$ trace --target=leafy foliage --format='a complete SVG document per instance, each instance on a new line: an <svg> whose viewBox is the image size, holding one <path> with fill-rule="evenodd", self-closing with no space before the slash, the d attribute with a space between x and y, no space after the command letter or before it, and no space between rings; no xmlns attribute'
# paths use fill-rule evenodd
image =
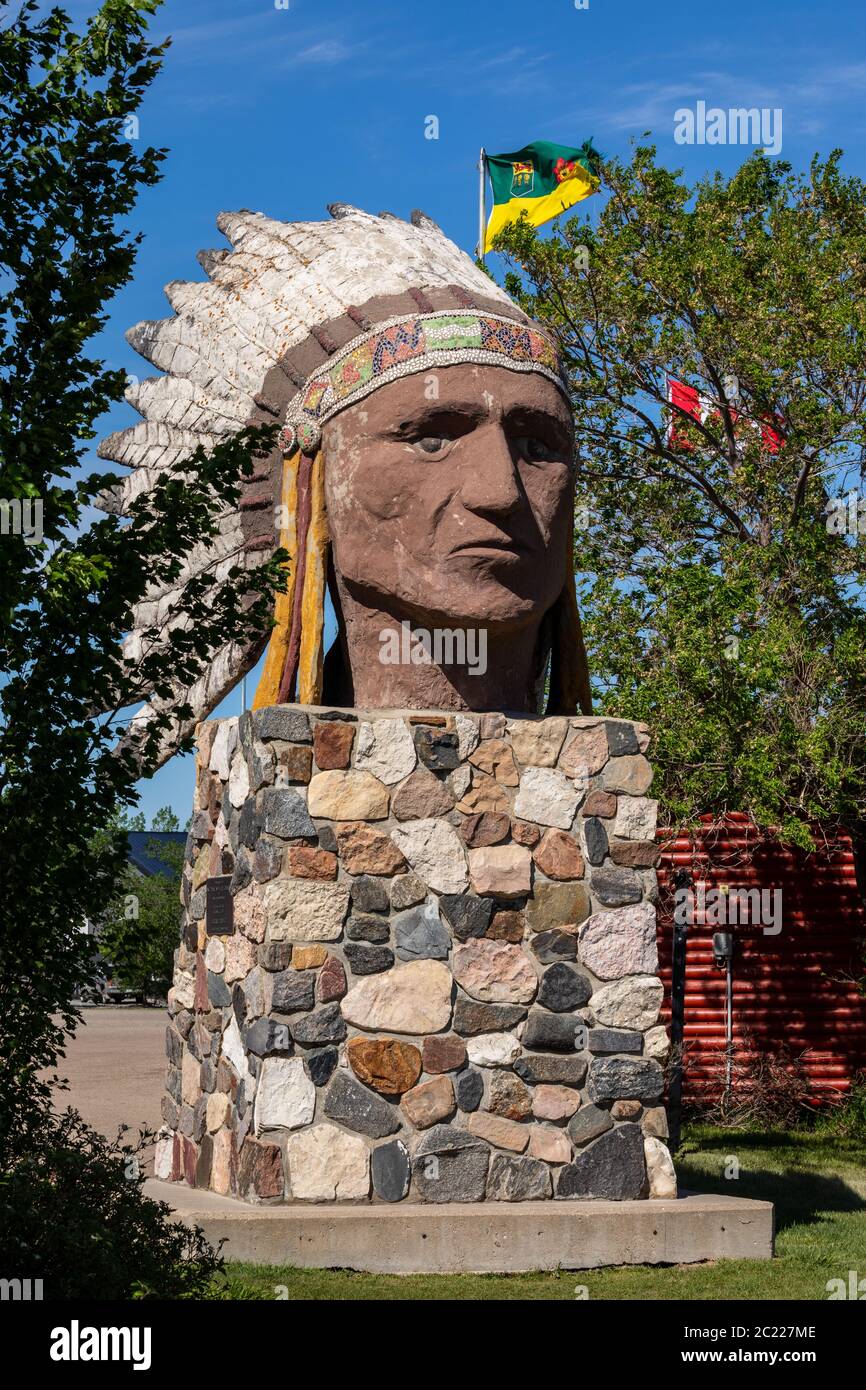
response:
<svg viewBox="0 0 866 1390"><path fill-rule="evenodd" d="M653 147L640 146L629 165L610 160L603 171L604 203L595 219L572 217L545 241L523 220L497 239L513 266L506 283L528 311L551 326L562 342L577 423L578 465L575 558L595 696L604 710L652 724L657 793L672 824L687 825L703 813L746 812L790 841L811 847L814 827L856 826L866 811L866 514L856 535L832 525L827 506L862 480L866 454L866 184L842 174L838 151L802 175L757 153L729 181L717 174L691 187L657 164ZM668 376L697 389L711 404L702 422L667 404ZM769 446L768 425L784 438L776 453Z"/></svg>

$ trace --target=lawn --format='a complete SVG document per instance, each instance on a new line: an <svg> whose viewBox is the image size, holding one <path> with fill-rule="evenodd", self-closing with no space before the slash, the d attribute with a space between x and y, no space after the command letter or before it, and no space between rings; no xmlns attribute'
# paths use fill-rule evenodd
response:
<svg viewBox="0 0 866 1390"><path fill-rule="evenodd" d="M846 1277L852 1268L866 1278L866 1145L860 1140L832 1137L813 1132L733 1132L692 1125L687 1131L677 1167L682 1188L771 1200L775 1204L777 1225L776 1258L772 1261L728 1261L686 1266L625 1266L591 1271L512 1275L378 1276L361 1273L228 1264L223 1278L215 1282L212 1297L233 1299L348 1300L394 1299L415 1300L574 1300L578 1295L597 1300L732 1300L827 1299L827 1280ZM736 1158L740 1174L735 1180L724 1175Z"/></svg>

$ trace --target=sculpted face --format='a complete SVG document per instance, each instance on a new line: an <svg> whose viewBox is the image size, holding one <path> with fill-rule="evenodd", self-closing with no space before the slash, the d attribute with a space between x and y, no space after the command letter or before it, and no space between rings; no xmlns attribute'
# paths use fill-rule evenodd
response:
<svg viewBox="0 0 866 1390"><path fill-rule="evenodd" d="M339 414L325 429L326 502L335 569L341 589L359 603L420 623L478 624L500 634L537 624L563 589L572 530L572 423L569 408L555 385L537 373L466 364L397 379Z"/></svg>

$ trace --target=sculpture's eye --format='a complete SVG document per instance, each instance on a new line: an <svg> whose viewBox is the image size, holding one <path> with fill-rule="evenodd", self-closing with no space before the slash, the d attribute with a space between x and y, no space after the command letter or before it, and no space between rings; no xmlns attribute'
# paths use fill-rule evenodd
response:
<svg viewBox="0 0 866 1390"><path fill-rule="evenodd" d="M428 436L420 439L416 441L416 447L425 453L430 454L438 453L449 441L446 437Z"/></svg>
<svg viewBox="0 0 866 1390"><path fill-rule="evenodd" d="M533 462L547 461L557 456L555 451L550 448L543 440L537 437L528 436L517 439L516 443L521 457Z"/></svg>

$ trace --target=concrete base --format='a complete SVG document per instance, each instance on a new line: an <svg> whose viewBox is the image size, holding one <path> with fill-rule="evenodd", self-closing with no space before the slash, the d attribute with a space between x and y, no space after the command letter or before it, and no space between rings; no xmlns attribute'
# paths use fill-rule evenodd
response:
<svg viewBox="0 0 866 1390"><path fill-rule="evenodd" d="M223 1254L228 1259L260 1264L315 1268L344 1268L375 1273L511 1273L563 1268L570 1270L629 1264L678 1264L720 1259L768 1259L774 1254L773 1204L744 1198L691 1194L675 1200L614 1201L598 1200L437 1205L423 1204L254 1206L208 1192L150 1179L144 1186L148 1196L168 1202L183 1221L200 1226L212 1244L224 1239Z"/></svg>

